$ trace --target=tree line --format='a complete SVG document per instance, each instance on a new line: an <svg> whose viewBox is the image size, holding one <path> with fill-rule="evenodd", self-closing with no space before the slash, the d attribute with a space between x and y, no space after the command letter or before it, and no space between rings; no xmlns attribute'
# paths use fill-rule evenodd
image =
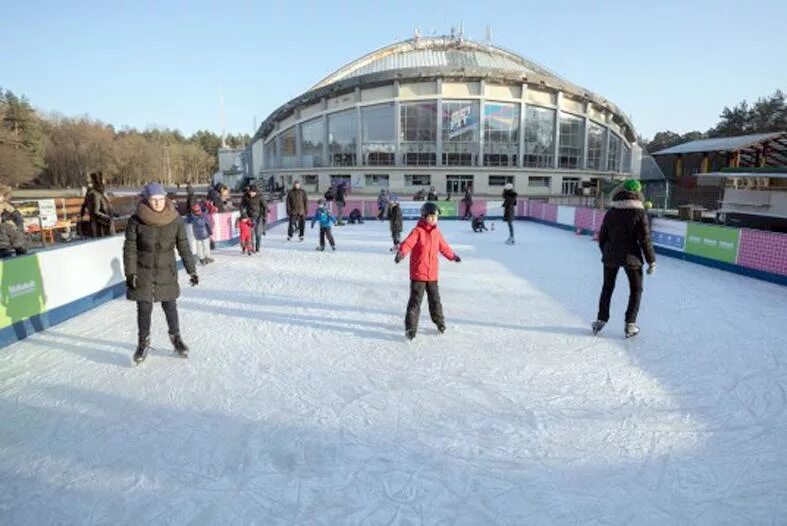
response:
<svg viewBox="0 0 787 526"><path fill-rule="evenodd" d="M726 137L749 134L783 131L787 131L787 101L783 92L778 89L771 95L759 98L751 105L745 100L730 108L725 106L720 115L720 119L716 126L704 132L698 131L693 131L683 134L679 134L669 130L656 133L652 140L644 142L646 150L651 153L671 147L682 143L700 139Z"/></svg>
<svg viewBox="0 0 787 526"><path fill-rule="evenodd" d="M169 184L184 183L208 183L217 169L217 151L222 145L221 137L211 131L201 130L186 138L179 130L163 129L149 129L142 131L127 126L117 130L111 125L86 117L67 117L57 114L42 115L34 109L27 98L0 88L0 181L13 186L81 187L85 185L89 172L102 171L108 184L122 186L139 186L154 179ZM227 148L239 148L245 146L250 140L249 134L237 134L226 137Z"/></svg>

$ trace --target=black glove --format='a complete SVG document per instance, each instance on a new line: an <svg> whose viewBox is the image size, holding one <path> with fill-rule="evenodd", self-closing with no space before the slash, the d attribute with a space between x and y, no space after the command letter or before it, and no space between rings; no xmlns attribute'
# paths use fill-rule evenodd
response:
<svg viewBox="0 0 787 526"><path fill-rule="evenodd" d="M137 276L136 274L132 274L126 277L126 284L128 289L132 290L137 288L137 282L138 284Z"/></svg>
<svg viewBox="0 0 787 526"><path fill-rule="evenodd" d="M191 286L195 286L198 285L199 281L199 278L197 274L195 273L191 274L190 275L190 282Z"/></svg>
<svg viewBox="0 0 787 526"><path fill-rule="evenodd" d="M398 264L404 257L402 253L398 251L397 252L394 259L395 263L397 263Z"/></svg>
<svg viewBox="0 0 787 526"><path fill-rule="evenodd" d="M458 263L461 262L461 258L457 255L455 255L453 259L453 261Z"/></svg>

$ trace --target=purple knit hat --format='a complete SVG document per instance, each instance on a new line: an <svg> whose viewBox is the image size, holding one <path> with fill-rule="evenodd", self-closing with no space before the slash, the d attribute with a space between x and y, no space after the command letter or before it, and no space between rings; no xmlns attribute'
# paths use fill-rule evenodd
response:
<svg viewBox="0 0 787 526"><path fill-rule="evenodd" d="M142 192L145 198L149 198L155 195L166 196L166 191L163 185L159 183L148 183L144 188Z"/></svg>

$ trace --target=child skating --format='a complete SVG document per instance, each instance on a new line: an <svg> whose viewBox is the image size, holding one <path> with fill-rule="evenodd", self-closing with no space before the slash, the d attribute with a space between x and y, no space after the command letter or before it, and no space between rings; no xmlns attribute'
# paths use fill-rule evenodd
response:
<svg viewBox="0 0 787 526"><path fill-rule="evenodd" d="M311 228L314 228L315 222L319 222L320 230L319 245L316 250L321 251L325 251L325 241L327 237L332 250L335 251L335 242L332 233L332 225L336 223L336 219L326 208L324 200L320 199L318 202L318 207L312 220L311 224Z"/></svg>
<svg viewBox="0 0 787 526"><path fill-rule="evenodd" d="M243 212L238 219L238 227L240 232L239 236L240 240L240 246L243 254L246 254L250 256L254 253L254 249L252 237L254 226L254 221Z"/></svg>
<svg viewBox="0 0 787 526"><path fill-rule="evenodd" d="M412 256L410 260L410 294L405 321L406 337L412 340L416 335L423 296L426 291L430 315L440 334L445 331L445 322L438 287L438 251L447 259L457 262L462 261L452 250L443 237L437 226L439 210L435 203L428 202L421 208L421 218L415 228L401 244L395 256L395 262L398 263L412 251Z"/></svg>

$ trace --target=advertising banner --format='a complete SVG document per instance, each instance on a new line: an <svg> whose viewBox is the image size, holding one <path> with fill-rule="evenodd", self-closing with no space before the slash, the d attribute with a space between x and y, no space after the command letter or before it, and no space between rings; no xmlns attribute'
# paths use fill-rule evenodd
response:
<svg viewBox="0 0 787 526"><path fill-rule="evenodd" d="M38 200L38 209L40 221L40 226L43 228L52 228L57 226L57 211L54 199L45 199L43 200Z"/></svg>
<svg viewBox="0 0 787 526"><path fill-rule="evenodd" d="M651 225L651 234L653 245L661 246L675 250L684 251L688 223L684 222L658 218L653 218Z"/></svg>
<svg viewBox="0 0 787 526"><path fill-rule="evenodd" d="M740 231L735 229L697 223L688 223L686 238L685 252L691 254L729 263L736 263Z"/></svg>
<svg viewBox="0 0 787 526"><path fill-rule="evenodd" d="M5 260L0 260L0 328L4 328L22 320L41 313L45 310L46 299L44 294L42 278L37 256L32 255Z"/></svg>
<svg viewBox="0 0 787 526"><path fill-rule="evenodd" d="M403 218L409 219L420 218L421 216L421 208L425 203L425 201L399 201L402 210ZM435 201L440 211L440 217L457 217L458 212L457 201Z"/></svg>
<svg viewBox="0 0 787 526"><path fill-rule="evenodd" d="M469 103L450 112L448 137L453 138L459 136L478 125L477 119L473 114L473 103Z"/></svg>

